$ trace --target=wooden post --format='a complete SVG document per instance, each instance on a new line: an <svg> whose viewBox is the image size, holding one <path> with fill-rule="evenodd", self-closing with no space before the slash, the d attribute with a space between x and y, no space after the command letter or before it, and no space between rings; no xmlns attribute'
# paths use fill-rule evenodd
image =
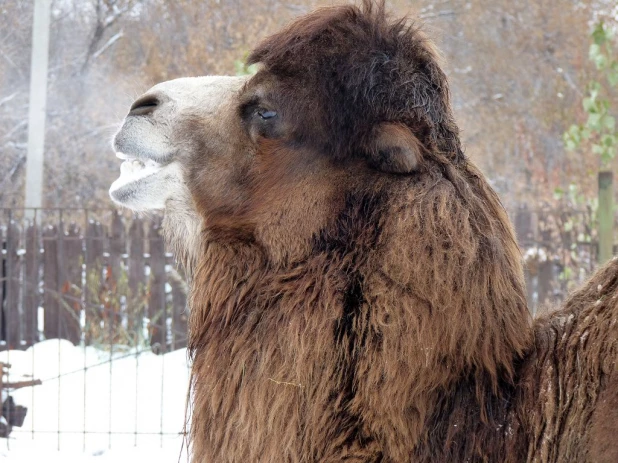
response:
<svg viewBox="0 0 618 463"><path fill-rule="evenodd" d="M532 213L528 208L528 204L524 204L518 208L515 218L515 225L517 241L521 248L523 248L533 240L532 223Z"/></svg>
<svg viewBox="0 0 618 463"><path fill-rule="evenodd" d="M538 287L538 304L540 308L547 309L552 300L553 292L552 283L554 279L553 272L553 264L550 259L539 264Z"/></svg>
<svg viewBox="0 0 618 463"><path fill-rule="evenodd" d="M129 231L130 246L129 257L129 286L134 294L138 294L139 287L144 285L144 241L145 237L144 234L143 221L138 218L134 218Z"/></svg>
<svg viewBox="0 0 618 463"><path fill-rule="evenodd" d="M167 320L165 285L166 281L165 268L165 255L163 238L160 233L160 220L153 220L152 224L149 230L150 276L150 291L148 303L148 312L150 320L151 345L156 353L165 353L167 333L166 318Z"/></svg>
<svg viewBox="0 0 618 463"><path fill-rule="evenodd" d="M128 330L136 336L141 335L142 321L144 316L143 305L145 290L144 241L144 225L141 219L135 217L131 225L129 232L129 245L128 270L129 274L128 279L127 309L128 323Z"/></svg>
<svg viewBox="0 0 618 463"><path fill-rule="evenodd" d="M39 292L39 274L40 252L40 245L38 239L38 230L37 223L33 222L26 228L26 244L24 284L23 305L23 338L26 348L38 341L38 308L40 303Z"/></svg>
<svg viewBox="0 0 618 463"><path fill-rule="evenodd" d="M61 291L64 301L61 313L61 337L70 341L76 345L80 343L81 338L80 313L82 308L80 295L81 291L82 267L81 267L83 251L82 250L82 240L80 231L76 224L73 223L69 225L67 234L64 238L65 270L63 274L65 278L61 286Z"/></svg>
<svg viewBox="0 0 618 463"><path fill-rule="evenodd" d="M601 171L598 175L598 184L599 188L598 197L598 232L599 246L598 263L601 265L608 261L613 255L613 200L613 173L610 171Z"/></svg>
<svg viewBox="0 0 618 463"><path fill-rule="evenodd" d="M515 218L515 224L516 236L519 246L524 252L530 246L534 244L534 236L532 228L532 214L526 203L518 209ZM531 268L531 263L527 262L524 267L524 275L526 287L526 294L528 309L533 315L536 311L536 307L534 303L534 294L535 290L534 285L534 274L538 272L538 268Z"/></svg>
<svg viewBox="0 0 618 463"><path fill-rule="evenodd" d="M6 290L7 282L6 278L7 274L6 263L6 257L4 252L6 248L6 239L5 239L3 227L0 227L0 341L5 341L6 337L6 320L4 312L4 306L6 295ZM2 345L0 345L0 351L4 350L3 349Z"/></svg>
<svg viewBox="0 0 618 463"><path fill-rule="evenodd" d="M170 280L172 299L172 329L171 350L179 349L187 346L188 326L188 313L186 284L183 280L183 276L176 272L172 272Z"/></svg>
<svg viewBox="0 0 618 463"><path fill-rule="evenodd" d="M93 338L93 330L100 325L101 319L101 306L99 298L101 292L102 280L102 268L105 234L101 223L92 220L88 222L86 230L85 242L86 284L84 288L85 330L85 345L91 345Z"/></svg>
<svg viewBox="0 0 618 463"><path fill-rule="evenodd" d="M111 232L109 244L109 253L110 255L109 262L114 281L116 285L122 274L122 255L126 253L125 246L125 229L123 220L118 211L114 211L114 212L111 224Z"/></svg>
<svg viewBox="0 0 618 463"><path fill-rule="evenodd" d="M7 290L4 311L6 326L6 339L8 349L16 349L20 348L21 334L20 297L21 285L21 265L20 258L18 254L20 233L19 227L15 223L9 222L7 229L6 263Z"/></svg>
<svg viewBox="0 0 618 463"><path fill-rule="evenodd" d="M104 233L102 225L98 222L94 221L89 221L86 232L86 264L87 270L98 270L100 273L104 246L103 244L104 240Z"/></svg>
<svg viewBox="0 0 618 463"><path fill-rule="evenodd" d="M118 211L114 211L112 219L109 240L109 264L107 270L107 289L109 298L109 302L106 306L105 318L107 323L107 330L110 344L117 342L118 336L118 331L121 323L120 290L119 281L123 278L122 257L126 252L125 245L125 228L123 220Z"/></svg>
<svg viewBox="0 0 618 463"><path fill-rule="evenodd" d="M545 254L545 260L539 260L538 285L537 289L538 299L538 305L535 311L535 315L540 309L547 309L553 295L553 283L554 279L553 270L554 265L551 257L553 253L551 248L553 241L552 234L551 215L548 209L543 218L539 220L540 230L540 238Z"/></svg>
<svg viewBox="0 0 618 463"><path fill-rule="evenodd" d="M44 319L44 333L45 339L59 338L59 309L58 280L59 265L58 264L58 245L57 230L55 226L50 226L45 228L42 235L44 254L44 293L43 297Z"/></svg>

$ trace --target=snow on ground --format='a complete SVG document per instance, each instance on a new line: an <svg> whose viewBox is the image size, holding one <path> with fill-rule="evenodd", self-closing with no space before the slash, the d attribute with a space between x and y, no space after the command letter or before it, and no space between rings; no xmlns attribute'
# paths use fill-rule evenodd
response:
<svg viewBox="0 0 618 463"><path fill-rule="evenodd" d="M189 372L185 349L158 356L148 351L126 350L110 352L92 347L77 347L65 340L48 340L37 344L25 351L0 351L0 362L11 363L9 382L34 378L43 380L43 385L16 390L11 393L17 404L29 407L23 427L15 428L8 439L0 439L0 462L5 463L56 463L91 462L95 463L147 461L151 463L178 462L183 442L181 433L183 429ZM187 461L184 453L180 461Z"/></svg>

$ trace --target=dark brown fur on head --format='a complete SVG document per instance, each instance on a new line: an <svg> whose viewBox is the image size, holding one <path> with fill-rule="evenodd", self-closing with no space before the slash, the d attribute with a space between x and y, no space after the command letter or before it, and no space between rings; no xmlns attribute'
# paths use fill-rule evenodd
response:
<svg viewBox="0 0 618 463"><path fill-rule="evenodd" d="M464 157L449 104L448 87L431 44L418 29L402 21L389 21L382 6L366 2L362 8L347 6L317 10L260 44L249 58L263 67L238 94L234 117L222 124L224 134L201 134L199 120L192 121L185 137L195 145L187 182L204 222L203 248L194 279L189 349L193 357L193 409L191 437L194 460L201 462L400 462L521 461L532 431L515 418L525 408L516 403L520 366L533 344L525 300L520 255L505 210L481 173ZM218 152L215 137L231 137L228 152Z"/></svg>
<svg viewBox="0 0 618 463"><path fill-rule="evenodd" d="M366 1L362 9L354 6L344 6L319 10L293 23L285 29L262 42L249 56L249 63L261 63L265 68L263 73L276 80L279 93L286 101L285 111L293 118L293 137L304 144L312 144L336 157L355 155L367 151L368 136L376 125L383 122L395 122L408 126L430 152L439 151L454 163L464 161L456 126L451 111L446 77L440 67L434 46L416 26L404 20L390 21L383 5Z"/></svg>

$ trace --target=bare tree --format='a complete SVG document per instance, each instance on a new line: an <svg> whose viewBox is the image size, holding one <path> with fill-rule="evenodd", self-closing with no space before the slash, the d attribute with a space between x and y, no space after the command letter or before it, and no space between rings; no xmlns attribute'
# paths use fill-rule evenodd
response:
<svg viewBox="0 0 618 463"><path fill-rule="evenodd" d="M528 199L550 199L555 188L576 181L584 190L593 191L596 185L586 176L586 170L595 168L593 156L576 157L565 152L560 135L580 111L581 95L592 69L587 59L587 37L592 23L602 17L616 25L616 4L610 0L529 0L522 2L503 0L420 0L411 8L407 0L393 0L388 7L397 15L408 14L419 19L443 51L451 83L453 100L468 155L478 162L509 205ZM108 184L116 177L118 166L109 147L109 139L131 100L154 83L181 76L234 73L234 64L261 39L298 15L331 1L322 0L284 1L214 0L90 0L54 2L51 35L45 175L46 204L56 206L86 206L106 204ZM32 9L31 2L13 2L0 13L0 173L0 205L21 205L23 201L23 166L26 144L29 62Z"/></svg>

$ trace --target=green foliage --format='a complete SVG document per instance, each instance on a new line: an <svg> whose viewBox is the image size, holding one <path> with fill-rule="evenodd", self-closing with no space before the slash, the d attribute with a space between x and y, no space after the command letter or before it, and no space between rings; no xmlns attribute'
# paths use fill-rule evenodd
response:
<svg viewBox="0 0 618 463"><path fill-rule="evenodd" d="M588 84L587 95L582 102L583 108L588 116L586 122L580 125L573 125L563 134L563 140L567 149L571 151L582 148L584 145L590 148L594 154L598 155L604 169L615 156L618 145L618 135L615 118L611 113L610 101L608 97L608 87L600 82L593 80ZM589 50L589 59L595 64L596 68L604 78L610 89L618 86L618 58L614 57L613 40L613 32L602 23L598 23L591 35L593 41Z"/></svg>
<svg viewBox="0 0 618 463"><path fill-rule="evenodd" d="M559 200L566 200L568 203L580 206L594 206L594 204L597 199L589 200L579 186L575 183L570 183L566 190L560 187L556 188L554 191L554 199Z"/></svg>
<svg viewBox="0 0 618 463"><path fill-rule="evenodd" d="M246 59L249 53L245 53L245 55L242 60L235 60L234 63L235 74L238 76L249 75L254 75L257 71L257 64L253 64L248 66L246 63Z"/></svg>

